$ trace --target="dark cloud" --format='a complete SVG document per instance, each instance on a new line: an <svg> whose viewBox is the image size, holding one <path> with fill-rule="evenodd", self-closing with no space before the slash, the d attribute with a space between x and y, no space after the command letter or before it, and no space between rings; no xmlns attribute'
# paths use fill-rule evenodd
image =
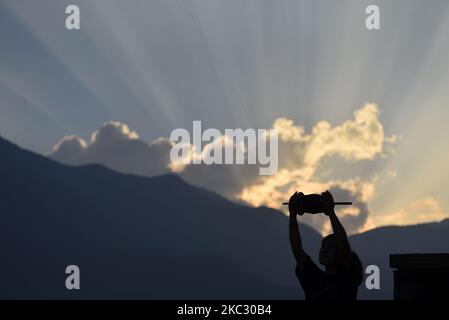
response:
<svg viewBox="0 0 449 320"><path fill-rule="evenodd" d="M150 143L145 142L139 139L137 133L130 131L127 125L117 122L107 122L97 131L93 133L90 142L86 142L81 138L74 136L69 136L64 138L55 146L53 151L49 157L60 162L72 165L79 165L95 163L102 164L112 169L121 172L149 176L159 175L170 171L168 167L170 163L169 153L172 146L169 140L160 138Z"/></svg>
<svg viewBox="0 0 449 320"><path fill-rule="evenodd" d="M227 197L232 198L237 197L243 188L247 185L255 182L259 177L259 165L207 165L202 164L198 165L188 165L180 175L188 182L219 193Z"/></svg>

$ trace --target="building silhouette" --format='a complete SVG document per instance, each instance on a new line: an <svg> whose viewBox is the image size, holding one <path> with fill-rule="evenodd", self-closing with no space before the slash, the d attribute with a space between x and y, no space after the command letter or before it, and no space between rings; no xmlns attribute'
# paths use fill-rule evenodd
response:
<svg viewBox="0 0 449 320"><path fill-rule="evenodd" d="M394 300L404 300L425 299L429 300L440 299L449 299L449 254L392 254L390 257L390 267L394 269Z"/></svg>

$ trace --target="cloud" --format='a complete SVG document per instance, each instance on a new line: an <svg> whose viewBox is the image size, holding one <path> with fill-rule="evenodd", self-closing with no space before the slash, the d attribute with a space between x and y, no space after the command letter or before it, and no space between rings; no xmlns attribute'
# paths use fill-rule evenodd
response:
<svg viewBox="0 0 449 320"><path fill-rule="evenodd" d="M449 218L449 213L443 209L439 202L432 197L423 197L412 202L406 206L395 211L380 215L376 217L376 223L384 225L406 225L436 221L440 221Z"/></svg>
<svg viewBox="0 0 449 320"><path fill-rule="evenodd" d="M385 139L383 127L378 118L379 114L378 105L368 103L354 113L354 119L346 121L340 126L332 127L330 123L326 121L320 121L313 128L311 134L305 134L304 128L295 126L292 120L281 118L275 121L273 127L278 130L280 139L285 143L292 155L287 159L294 160L300 159L302 165L310 167L315 167L322 158L329 156L339 156L347 160L361 160L372 159L382 152ZM297 162L293 162L293 166L297 167ZM394 140L389 137L389 141Z"/></svg>
<svg viewBox="0 0 449 320"><path fill-rule="evenodd" d="M55 145L52 152L48 156L57 161L71 165L79 165L95 163L102 164L112 169L125 173L152 176L162 174L171 171L169 167L170 161L169 154L172 144L168 139L160 138L150 143L145 142L141 140L136 132L130 130L127 125L119 122L111 121L103 124L101 128L93 133L89 142L84 141L82 138L75 136L68 136L63 138L59 143Z"/></svg>
<svg viewBox="0 0 449 320"><path fill-rule="evenodd" d="M394 137L386 137L382 125L379 120L379 108L374 104L367 103L354 113L354 118L334 127L327 121L319 121L308 134L302 126L296 126L291 119L279 118L274 121L273 128L278 130L279 142L279 170L273 176L259 176L259 165L214 165L179 163L174 164L170 162L169 155L173 144L165 138L160 138L150 143L142 141L136 132L130 130L127 125L117 122L107 122L97 131L93 133L89 143L76 136L65 137L55 147L50 157L61 162L74 165L93 163L101 163L117 171L150 176L167 172L177 172L188 182L217 192L231 199L244 202L254 206L262 205L285 210L281 203L287 201L290 194L297 190L307 193L320 193L327 189L332 192L337 200L354 202L353 206L346 208L339 208L338 212L348 232L353 233L362 229L370 222L368 204L374 192L375 186L375 178L363 179L359 177L349 176L345 179L324 181L318 178L321 160L337 157L346 161L371 161L382 156L385 145L392 145L396 141ZM327 220L323 215L306 215L303 220L324 234L330 230ZM202 154L191 145L189 157L203 157L212 144L204 145Z"/></svg>
<svg viewBox="0 0 449 320"><path fill-rule="evenodd" d="M335 199L342 201L353 201L353 207L338 210L343 222L349 233L354 233L364 228L368 220L369 213L368 202L374 193L375 185L375 177L365 180L355 177L349 177L345 180L333 181L322 181L316 178L322 160L333 157L338 157L350 162L372 160L382 155L385 143L391 145L396 140L391 137L385 137L383 127L379 120L379 110L377 105L368 103L354 113L354 119L349 120L338 126L332 127L328 121L320 121L312 129L310 134L306 133L303 127L295 126L292 120L283 118L277 119L272 126L278 130L280 141L279 151L280 169L275 175L268 177L260 177L257 182L246 186L239 195L240 199L257 206L264 205L286 210L280 203L287 201L290 194L298 190L306 193L320 193L328 188L335 195ZM321 215L307 215L302 218L322 233L329 232L329 226L326 218Z"/></svg>

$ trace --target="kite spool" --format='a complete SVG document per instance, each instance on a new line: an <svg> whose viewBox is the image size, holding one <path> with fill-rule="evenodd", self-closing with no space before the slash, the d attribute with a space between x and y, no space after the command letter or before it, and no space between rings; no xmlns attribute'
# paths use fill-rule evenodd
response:
<svg viewBox="0 0 449 320"><path fill-rule="evenodd" d="M297 204L300 211L301 212L313 214L320 213L324 212L324 205L323 196L319 194L311 194L307 195L299 196L297 198ZM334 205L352 205L352 202L334 202ZM290 203L288 202L284 202L283 205L287 205Z"/></svg>

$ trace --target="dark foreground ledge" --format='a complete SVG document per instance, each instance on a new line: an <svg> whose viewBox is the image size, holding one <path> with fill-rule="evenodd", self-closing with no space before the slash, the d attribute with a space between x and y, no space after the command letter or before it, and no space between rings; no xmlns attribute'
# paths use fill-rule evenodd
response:
<svg viewBox="0 0 449 320"><path fill-rule="evenodd" d="M390 255L390 267L394 269L394 298L398 300L423 299L449 299L449 254L443 253L439 254L394 254Z"/></svg>

